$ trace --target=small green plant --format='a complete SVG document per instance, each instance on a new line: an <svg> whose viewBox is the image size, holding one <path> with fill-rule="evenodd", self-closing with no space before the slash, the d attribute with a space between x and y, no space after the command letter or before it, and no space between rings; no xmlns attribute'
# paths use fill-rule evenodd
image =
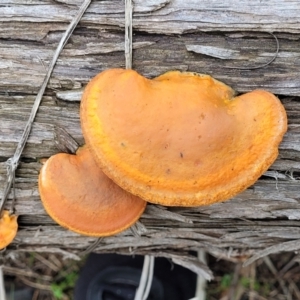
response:
<svg viewBox="0 0 300 300"><path fill-rule="evenodd" d="M222 277L220 287L221 290L224 290L230 287L230 286L233 276L232 274L226 274Z"/></svg>
<svg viewBox="0 0 300 300"><path fill-rule="evenodd" d="M240 279L240 283L243 287L248 289L249 287L250 289L251 279L247 277L241 277Z"/></svg>
<svg viewBox="0 0 300 300"><path fill-rule="evenodd" d="M69 299L67 295L66 294L67 291L74 288L76 282L78 277L78 272L75 272L75 271L66 275L63 280L57 283L53 283L51 286L52 291L53 295L56 300L60 300Z"/></svg>
<svg viewBox="0 0 300 300"><path fill-rule="evenodd" d="M35 254L34 252L30 252L29 255L28 259L27 264L30 268L34 265L35 261L36 261Z"/></svg>
<svg viewBox="0 0 300 300"><path fill-rule="evenodd" d="M265 284L261 284L257 281L255 280L253 284L253 289L258 292L259 291L263 289L263 290L267 289L268 291L269 287ZM240 283L244 288L249 289L251 285L251 279L247 277L241 277L240 279Z"/></svg>

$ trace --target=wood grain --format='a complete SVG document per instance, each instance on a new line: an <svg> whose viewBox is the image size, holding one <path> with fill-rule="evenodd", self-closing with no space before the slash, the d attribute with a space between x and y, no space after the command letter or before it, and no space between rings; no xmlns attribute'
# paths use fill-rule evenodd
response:
<svg viewBox="0 0 300 300"><path fill-rule="evenodd" d="M209 74L233 87L239 93L258 88L267 89L279 95L288 113L289 128L280 147L280 155L268 172L253 186L230 201L206 207L194 208L161 208L150 205L140 221L147 230L139 236L133 229L103 240L96 248L96 252L106 252L148 254L173 257L176 261L176 255L189 257L188 251L202 248L216 257L234 260L243 260L269 246L272 251L287 249L281 243L293 242L293 249L299 249L297 242L300 238L300 198L299 194L300 150L300 109L298 96L300 91L299 71L300 63L300 6L298 1L287 0L253 1L229 1L139 0L135 2L133 18L133 68L150 78L171 69L186 70ZM41 204L37 187L37 178L41 166L40 159L48 157L58 152L54 136L55 128L61 128L73 136L78 144L84 144L79 121L79 103L81 90L92 77L104 69L125 66L124 51L124 1L94 1L83 18L60 56L44 96L20 165L17 172L16 185L16 211L19 216L20 230L9 251L38 251L59 252L69 257L78 258L79 253L90 245L95 239L75 234L56 225L46 214ZM13 154L30 112L35 97L60 38L80 5L80 0L39 1L35 0L5 0L0 2L0 186L4 184L6 177L5 161ZM276 42L268 32L274 32L280 43L280 50L275 62L263 68L249 71L227 68L262 65L276 53ZM228 56L219 58L213 53L220 53Z"/></svg>

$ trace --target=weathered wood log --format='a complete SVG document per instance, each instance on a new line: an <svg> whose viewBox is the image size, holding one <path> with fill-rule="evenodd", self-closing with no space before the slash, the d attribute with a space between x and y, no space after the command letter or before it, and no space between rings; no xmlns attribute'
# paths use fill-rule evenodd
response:
<svg viewBox="0 0 300 300"><path fill-rule="evenodd" d="M150 204L141 219L138 228L102 240L94 251L107 252L148 254L170 256L175 255L188 256L188 251L201 248L218 257L234 260L243 259L252 254L265 255L259 251L272 247L269 251L300 249L300 199L299 195L300 147L300 108L298 95L300 91L299 70L299 59L300 7L297 1L214 1L156 0L148 1L136 0L134 12L134 39L133 68L148 77L153 77L171 69L186 70L210 74L230 85L239 93L262 87L280 95L288 114L289 128L280 147L280 156L267 173L253 186L230 201L206 207L192 208L164 208ZM60 56L44 97L17 172L15 187L16 199L15 209L19 217L20 230L13 244L8 248L12 251L37 251L60 252L73 258L96 239L75 234L56 225L46 214L41 204L37 187L37 178L41 165L39 160L58 152L55 144L54 133L56 127L62 128L74 137L79 144L84 144L79 121L79 102L81 89L94 75L107 68L124 67L124 3L118 0L93 2ZM41 84L49 62L63 32L80 4L81 0L40 1L4 0L0 4L0 185L4 185L6 178L6 160L12 156L27 120L36 94ZM275 61L266 67L254 70L236 70L227 67L250 67L262 65L273 57L276 52L276 42L268 32L275 32L280 44L279 54ZM220 53L226 53L226 59L220 59ZM11 192L7 206L9 207L13 197Z"/></svg>

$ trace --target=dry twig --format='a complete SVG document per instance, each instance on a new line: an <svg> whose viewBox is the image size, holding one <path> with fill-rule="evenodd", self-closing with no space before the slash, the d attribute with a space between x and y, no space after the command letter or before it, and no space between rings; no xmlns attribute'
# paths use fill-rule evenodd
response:
<svg viewBox="0 0 300 300"><path fill-rule="evenodd" d="M85 0L78 12L66 30L55 52L44 80L34 102L30 115L22 135L21 139L20 139L14 154L7 162L8 165L7 170L8 171L6 184L4 190L3 196L0 202L0 214L3 209L14 181L15 176L15 172L18 166L20 158L27 141L32 128L33 123L47 85L57 60L60 54L81 18L87 8L90 4L91 0Z"/></svg>

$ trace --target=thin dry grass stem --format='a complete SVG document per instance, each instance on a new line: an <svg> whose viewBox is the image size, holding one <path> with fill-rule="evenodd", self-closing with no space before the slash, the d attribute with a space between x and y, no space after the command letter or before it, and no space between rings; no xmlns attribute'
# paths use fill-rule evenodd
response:
<svg viewBox="0 0 300 300"><path fill-rule="evenodd" d="M286 272L281 278L283 278L285 280L292 280L290 279L296 280L300 280L300 266L297 266L292 269Z"/></svg>
<svg viewBox="0 0 300 300"><path fill-rule="evenodd" d="M9 212L10 214L14 214L15 212L16 195L15 188L15 174L13 174L12 185L13 193L13 197L10 207ZM1 209L0 212L1 214Z"/></svg>
<svg viewBox="0 0 300 300"><path fill-rule="evenodd" d="M204 300L208 297L206 297L207 281L204 277L205 276L199 276L198 274L197 279L196 292L195 299L198 300ZM198 249L197 256L199 261L204 264L207 265L207 258L206 253L204 249L200 249L199 251Z"/></svg>
<svg viewBox="0 0 300 300"><path fill-rule="evenodd" d="M4 280L3 269L0 265L0 299L1 299L5 300L6 296L5 298L5 289Z"/></svg>
<svg viewBox="0 0 300 300"><path fill-rule="evenodd" d="M133 9L132 0L125 0L125 65L126 69L131 69L132 67L132 13Z"/></svg>
<svg viewBox="0 0 300 300"><path fill-rule="evenodd" d="M236 291L235 297L232 299L237 300L241 300L243 296L245 293L245 289L242 285L238 285ZM230 298L229 300L231 300Z"/></svg>
<svg viewBox="0 0 300 300"><path fill-rule="evenodd" d="M33 288L41 290L52 291L50 284L48 285L35 282L31 282L33 281L27 279L27 278L22 276L18 276L18 280L19 279L25 284Z"/></svg>
<svg viewBox="0 0 300 300"><path fill-rule="evenodd" d="M298 287L295 283L294 281L290 281L289 287L292 289L292 293L293 291L296 297L294 298L296 299L300 299L300 291Z"/></svg>
<svg viewBox="0 0 300 300"><path fill-rule="evenodd" d="M98 238L87 248L83 251L78 254L82 257L94 251L101 242L103 239L103 237L99 237L101 238Z"/></svg>
<svg viewBox="0 0 300 300"><path fill-rule="evenodd" d="M279 291L276 289L272 290L269 294L269 298L274 299L275 299L275 297L279 295Z"/></svg>
<svg viewBox="0 0 300 300"><path fill-rule="evenodd" d="M268 299L260 295L255 291L250 291L249 294L249 300L250 300L250 296L254 297L253 298L253 299L258 300L271 300L269 299Z"/></svg>
<svg viewBox="0 0 300 300"><path fill-rule="evenodd" d="M255 300L255 294L252 292L254 292L256 277L256 264L255 262L249 266L250 268L250 285L249 300Z"/></svg>
<svg viewBox="0 0 300 300"><path fill-rule="evenodd" d="M18 277L19 276L28 277L32 278L41 279L46 281L50 281L52 280L52 276L38 274L30 270L26 270L18 268L12 267L5 265L2 266L2 267L5 274L14 275Z"/></svg>
<svg viewBox="0 0 300 300"><path fill-rule="evenodd" d="M243 265L245 266L249 265L254 262L254 261L267 256L271 254L273 254L285 251L288 252L299 250L300 246L300 240L298 239L296 240L289 241L287 242L281 242L283 243L273 245L262 250L257 251L254 255L245 261Z"/></svg>
<svg viewBox="0 0 300 300"><path fill-rule="evenodd" d="M230 66L226 66L224 67L230 69L245 70L254 70L258 69L263 68L269 65L277 58L280 48L279 42L276 36L276 35L271 32L267 32L275 39L276 43L276 51L273 57L267 62L261 65L257 66L250 67L252 66L246 67L238 67Z"/></svg>
<svg viewBox="0 0 300 300"><path fill-rule="evenodd" d="M241 271L242 265L241 263L237 263L235 266L233 277L230 288L228 294L228 299L235 299L238 286L238 282L240 277L240 273Z"/></svg>
<svg viewBox="0 0 300 300"><path fill-rule="evenodd" d="M7 178L2 197L0 200L0 214L3 209L9 194L14 181L15 176L15 172L18 166L20 158L28 139L34 120L42 99L44 93L53 70L57 60L62 50L66 44L87 8L90 4L91 0L85 0L82 5L79 9L77 14L72 21L66 30L54 54L43 82L37 95L34 102L29 118L27 122L21 138L20 139L14 154L7 162Z"/></svg>
<svg viewBox="0 0 300 300"><path fill-rule="evenodd" d="M280 277L283 277L286 272L296 263L295 257L289 261L278 273L279 278Z"/></svg>
<svg viewBox="0 0 300 300"><path fill-rule="evenodd" d="M49 254L49 259L56 267L57 265L58 270L62 269L63 265L62 263L55 255L51 254L50 256Z"/></svg>
<svg viewBox="0 0 300 300"><path fill-rule="evenodd" d="M35 290L32 297L32 300L38 300L40 292L39 290Z"/></svg>
<svg viewBox="0 0 300 300"><path fill-rule="evenodd" d="M286 286L284 281L278 276L278 272L270 258L267 256L263 258L263 259L268 268L275 277L278 282L279 283L282 290L285 295L287 300L293 300L291 294L289 292L288 288Z"/></svg>
<svg viewBox="0 0 300 300"><path fill-rule="evenodd" d="M139 285L136 291L136 292L134 300L146 300L149 294L152 282L154 269L154 257L149 255L144 256L144 262L142 270L142 274L141 276Z"/></svg>
<svg viewBox="0 0 300 300"><path fill-rule="evenodd" d="M18 249L18 252L21 253L35 252L46 253L53 253L63 255L63 259L70 259L79 261L82 259L74 252L70 251L59 248L49 247L44 246L40 247L36 246L37 247L30 247L23 249Z"/></svg>
<svg viewBox="0 0 300 300"><path fill-rule="evenodd" d="M60 268L54 264L48 259L44 258L43 256L38 253L35 253L35 258L45 265L45 266L49 267L52 271L57 272L58 272Z"/></svg>
<svg viewBox="0 0 300 300"><path fill-rule="evenodd" d="M31 271L32 273L36 273L32 271L31 270L32 265L25 260L28 259L24 256L19 256L16 258L12 258L11 261L11 265L17 270ZM6 264L4 267L6 268Z"/></svg>

